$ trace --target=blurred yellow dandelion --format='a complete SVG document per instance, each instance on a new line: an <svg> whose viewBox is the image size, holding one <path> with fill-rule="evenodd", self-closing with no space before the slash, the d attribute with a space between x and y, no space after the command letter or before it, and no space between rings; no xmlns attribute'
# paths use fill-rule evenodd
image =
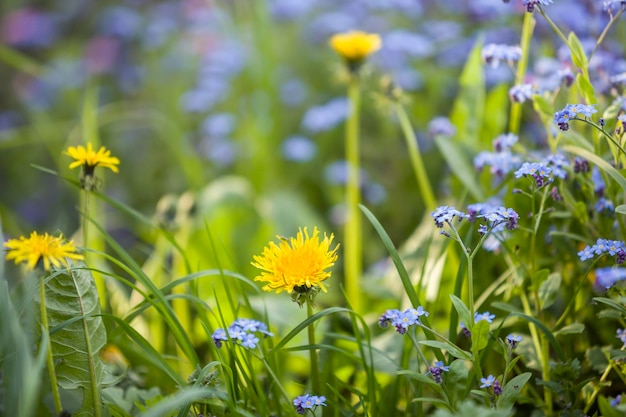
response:
<svg viewBox="0 0 626 417"><path fill-rule="evenodd" d="M334 51L351 63L358 63L368 56L379 50L382 44L381 38L378 34L368 33L361 31L349 31L351 32L342 33L333 35L330 39L330 45Z"/></svg>
<svg viewBox="0 0 626 417"><path fill-rule="evenodd" d="M98 166L111 169L114 173L118 172L119 159L115 157L110 156L111 152L103 146L96 152L93 148L91 143L87 143L87 148L81 145L75 147L70 146L65 153L75 160L69 166L70 169L82 166L84 170L85 175L89 176L93 175L94 168Z"/></svg>
<svg viewBox="0 0 626 417"><path fill-rule="evenodd" d="M296 238L280 238L279 244L271 242L264 249L262 255L254 257L252 265L262 270L261 274L253 280L268 283L261 289L265 291L288 292L307 290L313 287L320 287L324 292L328 291L322 283L332 275L327 269L333 266L337 258L338 245L331 249L331 244L335 235L325 235L320 242L318 229L314 228L313 235L309 236L307 229L300 228Z"/></svg>
<svg viewBox="0 0 626 417"><path fill-rule="evenodd" d="M14 260L16 264L26 262L28 269L34 270L41 261L45 270L50 270L51 264L58 268L62 265L68 266L66 258L80 260L84 259L83 255L76 252L76 248L73 241L66 241L61 237L53 237L47 233L40 235L34 230L29 238L21 237L18 239L11 239L3 244L8 250L6 257L7 260Z"/></svg>

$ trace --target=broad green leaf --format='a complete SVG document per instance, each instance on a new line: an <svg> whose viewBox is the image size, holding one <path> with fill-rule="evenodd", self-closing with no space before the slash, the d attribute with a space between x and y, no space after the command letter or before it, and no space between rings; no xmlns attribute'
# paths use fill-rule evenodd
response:
<svg viewBox="0 0 626 417"><path fill-rule="evenodd" d="M602 303L607 305L611 307L620 313L626 316L626 307L625 307L619 303L618 303L611 299L602 297L594 297L593 301Z"/></svg>
<svg viewBox="0 0 626 417"><path fill-rule="evenodd" d="M626 178L616 169L612 166L606 161L592 152L586 150L576 146L566 145L561 149L566 152L570 152L582 157L588 160L597 166L604 171L614 179L620 186L626 192Z"/></svg>
<svg viewBox="0 0 626 417"><path fill-rule="evenodd" d="M572 323L555 332L555 335L580 334L585 330L585 325L581 323Z"/></svg>
<svg viewBox="0 0 626 417"><path fill-rule="evenodd" d="M474 323L474 321L467 306L463 302L463 301L453 294L449 294L452 302L461 322L467 327L471 330Z"/></svg>
<svg viewBox="0 0 626 417"><path fill-rule="evenodd" d="M489 323L485 320L481 320L475 323L471 331L472 337L472 344L471 349L473 354L477 355L479 351L483 349L487 346L489 338Z"/></svg>
<svg viewBox="0 0 626 417"><path fill-rule="evenodd" d="M581 70L586 71L588 65L588 61L582 44L573 31L569 33L568 39L569 47L571 54L572 59L572 63Z"/></svg>
<svg viewBox="0 0 626 417"><path fill-rule="evenodd" d="M99 394L104 375L103 365L98 352L106 345L106 331L101 318L99 301L94 281L90 271L86 269L84 263L72 263L73 267L68 273L60 271L46 281L46 302L49 326L57 330L50 335L53 354L55 359L58 384L63 388L69 390L79 390L82 395L82 406L71 414L75 417L90 417L97 415L94 410L102 407Z"/></svg>
<svg viewBox="0 0 626 417"><path fill-rule="evenodd" d="M601 394L598 398L598 405L600 409L601 415L604 417L623 417L624 413L612 407L609 400Z"/></svg>
<svg viewBox="0 0 626 417"><path fill-rule="evenodd" d="M424 340L417 343L437 349L446 350L451 355L456 358L460 359L471 360L472 358L471 354L447 342L431 340Z"/></svg>
<svg viewBox="0 0 626 417"><path fill-rule="evenodd" d="M592 104L596 102L595 96L594 89L592 85L588 79L583 74L579 73L576 77L575 83L578 89L586 102Z"/></svg>
<svg viewBox="0 0 626 417"><path fill-rule="evenodd" d="M468 190L472 195L475 200L482 201L485 199L483 189L477 180L478 176L470 158L471 152L465 145L454 142L451 138L438 136L434 142L437 146L442 156L446 161L448 167Z"/></svg>
<svg viewBox="0 0 626 417"><path fill-rule="evenodd" d="M519 396L523 388L528 381L532 375L530 372L526 372L515 377L508 381L504 387L501 395L498 401L498 407L501 409L507 409L512 408L515 402Z"/></svg>
<svg viewBox="0 0 626 417"><path fill-rule="evenodd" d="M626 205L622 204L623 205L618 205L615 209L615 213L624 214L626 214Z"/></svg>
<svg viewBox="0 0 626 417"><path fill-rule="evenodd" d="M482 41L478 41L470 53L459 80L460 88L459 92L453 106L450 116L450 120L457 128L457 134L458 136L456 146L460 143L468 145L473 149L477 148L479 134L482 127L484 107L485 107L485 84L483 63L481 54L483 45Z"/></svg>
<svg viewBox="0 0 626 417"><path fill-rule="evenodd" d="M560 273L551 273L541 284L538 291L541 309L543 310L551 306L555 300L561 285L562 279Z"/></svg>

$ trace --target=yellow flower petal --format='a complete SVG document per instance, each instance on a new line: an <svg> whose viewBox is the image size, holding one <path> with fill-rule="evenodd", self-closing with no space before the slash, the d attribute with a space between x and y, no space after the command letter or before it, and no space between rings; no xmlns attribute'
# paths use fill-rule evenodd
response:
<svg viewBox="0 0 626 417"><path fill-rule="evenodd" d="M382 45L381 37L377 34L372 34L361 31L352 31L347 33L336 34L331 37L329 42L331 47L341 56L347 60L353 62L357 62L362 60L368 56L379 50Z"/></svg>
<svg viewBox="0 0 626 417"><path fill-rule="evenodd" d="M334 235L326 236L320 241L318 228L314 228L313 235L309 237L308 230L300 228L296 238L286 239L281 237L279 244L271 242L264 249L260 256L254 256L252 265L264 271L253 280L268 283L261 288L265 291L293 292L294 288L301 287L311 288L319 287L326 292L326 288L322 282L330 277L332 272L326 270L333 266L337 258L338 245L331 249L331 245Z"/></svg>
<svg viewBox="0 0 626 417"><path fill-rule="evenodd" d="M34 230L29 238L21 237L18 239L11 239L3 244L8 250L6 257L7 260L14 260L17 265L22 262L26 263L28 269L34 270L41 261L45 270L50 270L51 266L59 267L67 264L66 258L80 260L84 259L83 255L76 252L76 248L72 240L68 242L61 237L53 237L47 233L40 235Z"/></svg>
<svg viewBox="0 0 626 417"><path fill-rule="evenodd" d="M91 143L87 143L87 148L81 145L75 147L71 146L67 148L65 154L76 160L69 164L70 169L77 168L75 167L83 166L91 170L98 166L111 169L114 173L118 172L119 159L111 156L111 152L103 146L96 152L93 148Z"/></svg>

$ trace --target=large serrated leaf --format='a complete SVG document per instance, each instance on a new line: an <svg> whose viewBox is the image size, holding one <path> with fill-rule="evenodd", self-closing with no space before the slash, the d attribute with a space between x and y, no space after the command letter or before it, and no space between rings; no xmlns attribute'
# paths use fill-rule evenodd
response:
<svg viewBox="0 0 626 417"><path fill-rule="evenodd" d="M106 343L106 331L100 316L100 307L96 287L92 276L83 263L74 263L68 275L65 271L56 272L46 283L46 305L50 329L54 329L50 335L58 382L61 387L68 390L79 390L82 396L82 404L78 410L71 410L74 417L90 417L96 415L94 410L101 408L99 392L104 374L103 365L98 354Z"/></svg>

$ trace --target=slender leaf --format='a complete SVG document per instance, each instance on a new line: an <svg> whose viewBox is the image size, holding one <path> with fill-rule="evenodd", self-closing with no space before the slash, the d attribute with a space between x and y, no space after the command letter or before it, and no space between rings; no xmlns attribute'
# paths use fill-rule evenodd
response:
<svg viewBox="0 0 626 417"><path fill-rule="evenodd" d="M502 409L512 408L515 402L521 393L522 389L529 380L532 375L529 371L516 376L507 382L503 389L502 394L498 401L498 407Z"/></svg>
<svg viewBox="0 0 626 417"><path fill-rule="evenodd" d="M582 157L588 160L597 166L604 171L609 175L621 186L624 191L626 191L626 178L616 169L603 159L592 152L581 148L576 146L566 145L562 147L562 151L570 152Z"/></svg>
<svg viewBox="0 0 626 417"><path fill-rule="evenodd" d="M459 359L471 360L473 356L469 353L447 342L442 341L428 340L424 340L417 343L438 349L447 350L449 354Z"/></svg>

